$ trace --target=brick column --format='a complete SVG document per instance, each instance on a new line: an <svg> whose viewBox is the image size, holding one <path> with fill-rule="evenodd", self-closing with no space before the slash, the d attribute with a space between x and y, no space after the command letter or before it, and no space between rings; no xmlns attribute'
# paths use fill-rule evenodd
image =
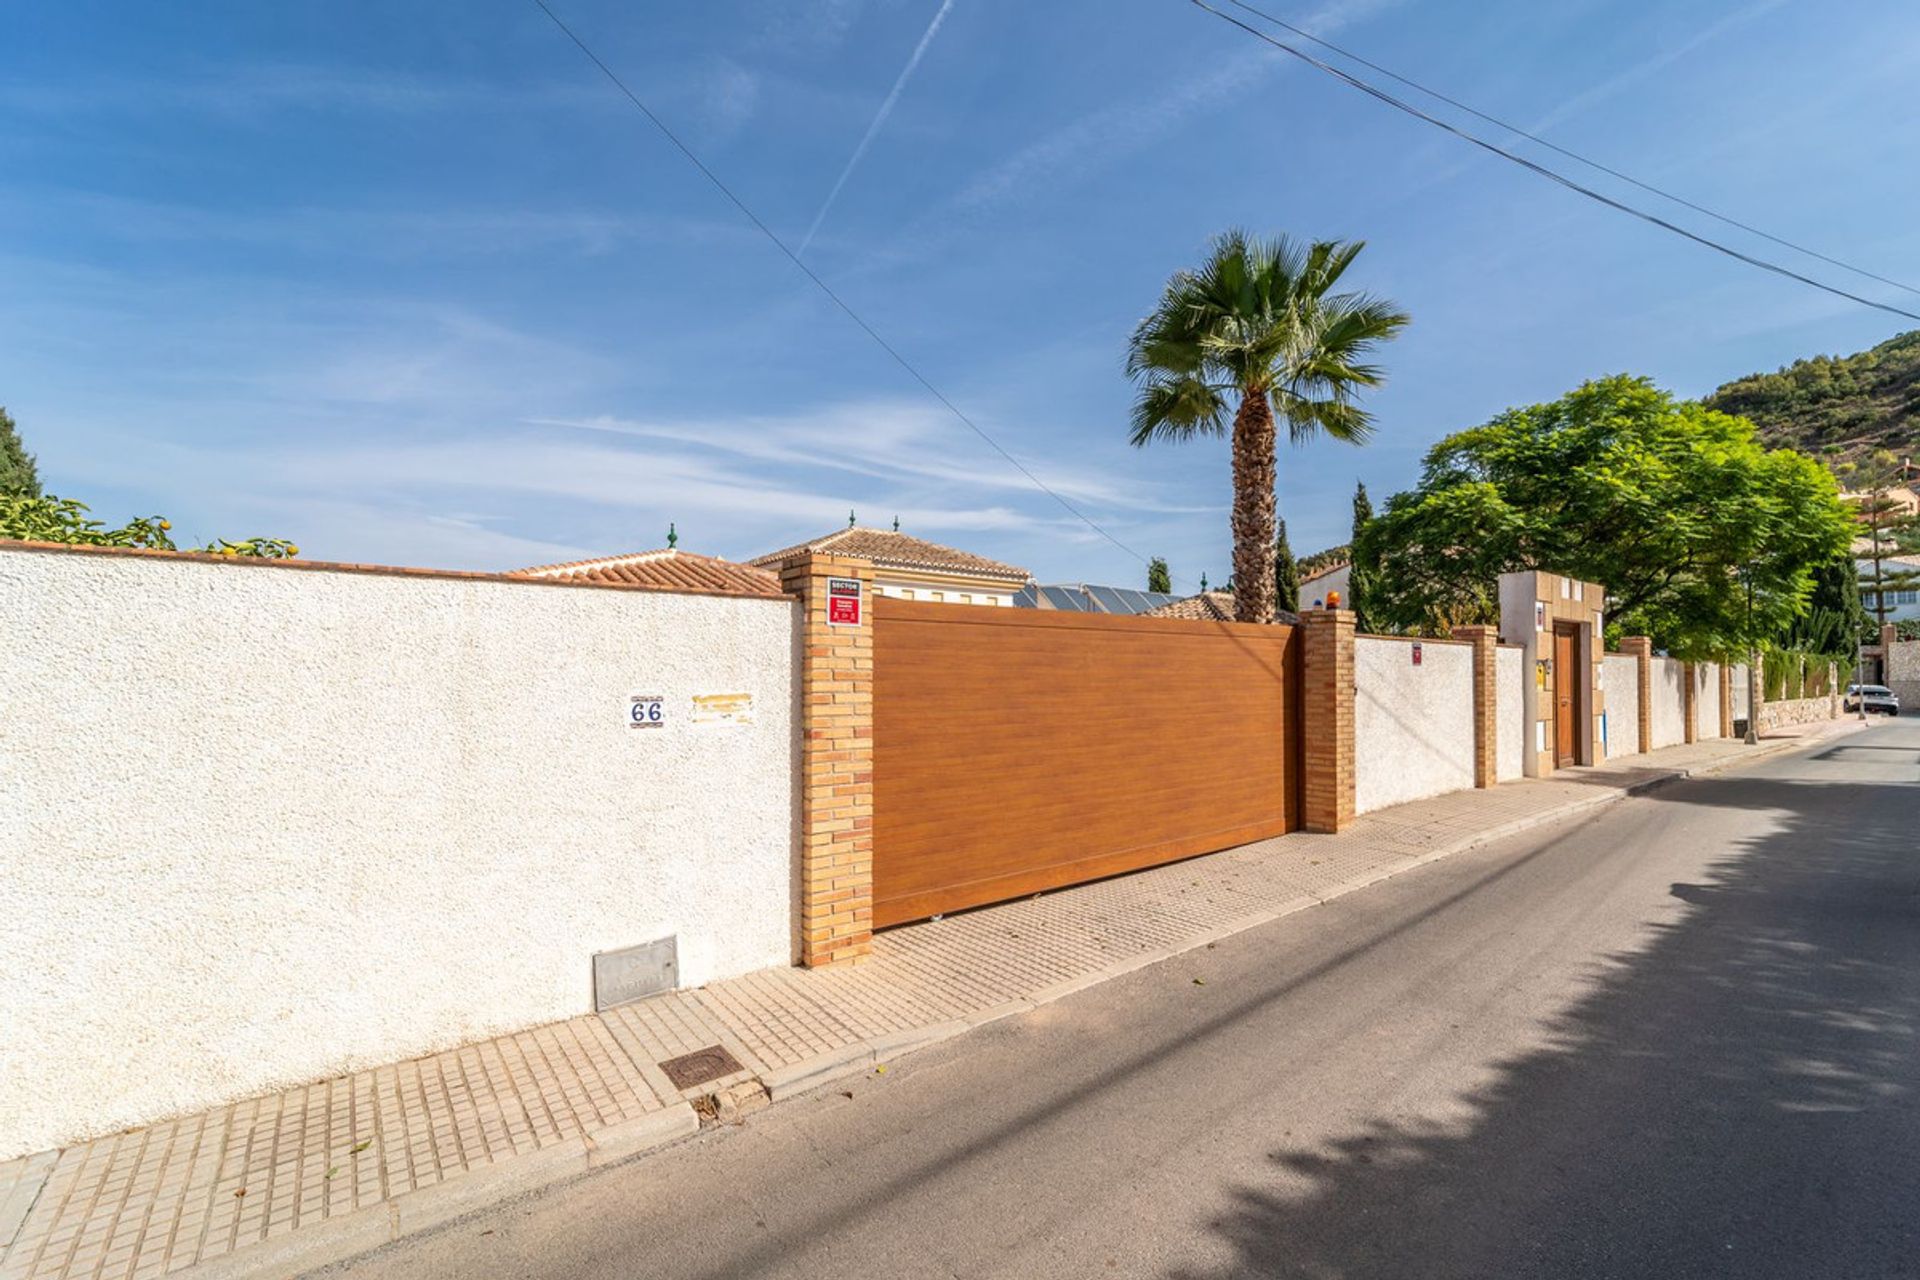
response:
<svg viewBox="0 0 1920 1280"><path fill-rule="evenodd" d="M1837 663L1829 662L1829 685L1830 719L1837 719L1841 714L1842 698L1839 686L1840 675ZM1883 628L1882 677L1880 683L1887 684L1887 674L1890 668L1891 652L1891 640L1884 640L1884 634L1892 628Z"/></svg>
<svg viewBox="0 0 1920 1280"><path fill-rule="evenodd" d="M1472 644L1474 751L1475 788L1488 788L1497 784L1497 724L1498 694L1496 674L1498 628L1487 625L1465 625L1452 628L1452 637Z"/></svg>
<svg viewBox="0 0 1920 1280"><path fill-rule="evenodd" d="M801 964L813 967L862 959L871 953L873 876L872 809L873 681L872 566L866 559L804 552L781 564L782 589L799 598L802 608L799 732L801 808L800 847L800 896ZM862 621L857 627L828 624L828 578L856 578L861 584Z"/></svg>
<svg viewBox="0 0 1920 1280"><path fill-rule="evenodd" d="M1718 734L1721 739L1730 739L1733 735L1732 688L1732 676L1731 665L1724 661L1717 663L1719 698L1719 719Z"/></svg>
<svg viewBox="0 0 1920 1280"><path fill-rule="evenodd" d="M1622 653L1633 655L1636 659L1639 753L1646 753L1652 751L1651 682L1652 647L1650 638L1642 635L1622 638L1620 649Z"/></svg>
<svg viewBox="0 0 1920 1280"><path fill-rule="evenodd" d="M1749 708L1749 721L1757 735L1763 728L1763 713L1766 702L1765 689L1765 663L1763 654L1754 653L1751 662L1753 696Z"/></svg>
<svg viewBox="0 0 1920 1280"><path fill-rule="evenodd" d="M1355 614L1345 610L1309 610L1302 613L1303 671L1304 830L1312 832L1336 833L1353 819L1355 806L1355 673L1354 664Z"/></svg>
<svg viewBox="0 0 1920 1280"><path fill-rule="evenodd" d="M1696 692L1697 668L1694 662L1686 662L1682 664L1683 681L1683 742L1690 745L1698 740L1698 710Z"/></svg>

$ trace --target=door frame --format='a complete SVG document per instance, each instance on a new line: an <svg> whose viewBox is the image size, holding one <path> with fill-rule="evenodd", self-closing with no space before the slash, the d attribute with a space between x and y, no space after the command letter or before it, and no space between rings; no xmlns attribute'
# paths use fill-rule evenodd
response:
<svg viewBox="0 0 1920 1280"><path fill-rule="evenodd" d="M1588 624L1556 618L1552 628L1554 648L1554 730L1552 760L1554 769L1591 764L1591 743L1590 672L1586 678L1579 678L1589 665L1584 638L1588 630ZM1558 748L1561 738L1561 689L1569 691L1572 753L1570 759L1562 759ZM1564 671L1559 660L1559 637L1565 635L1570 639L1571 661Z"/></svg>

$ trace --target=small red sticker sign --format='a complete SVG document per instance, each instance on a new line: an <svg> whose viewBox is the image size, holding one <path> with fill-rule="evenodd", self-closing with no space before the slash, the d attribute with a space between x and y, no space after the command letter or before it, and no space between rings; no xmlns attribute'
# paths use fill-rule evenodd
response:
<svg viewBox="0 0 1920 1280"><path fill-rule="evenodd" d="M859 579L843 578L828 578L828 624L836 626L860 626L862 621L862 589Z"/></svg>
<svg viewBox="0 0 1920 1280"><path fill-rule="evenodd" d="M1411 655L1412 665L1417 666L1423 665L1423 647L1421 643L1416 642L1411 645Z"/></svg>

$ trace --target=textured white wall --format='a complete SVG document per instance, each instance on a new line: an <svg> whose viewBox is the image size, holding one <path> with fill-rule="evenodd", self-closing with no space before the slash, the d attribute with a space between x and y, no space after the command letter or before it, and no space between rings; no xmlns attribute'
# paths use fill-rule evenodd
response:
<svg viewBox="0 0 1920 1280"><path fill-rule="evenodd" d="M1527 731L1526 668L1524 653L1519 647L1503 646L1496 649L1496 779L1502 782L1521 777L1524 773L1524 755Z"/></svg>
<svg viewBox="0 0 1920 1280"><path fill-rule="evenodd" d="M1604 704L1607 727L1606 755L1608 759L1639 753L1638 664L1634 656L1605 655L1603 659L1602 677L1605 697Z"/></svg>
<svg viewBox="0 0 1920 1280"><path fill-rule="evenodd" d="M683 984L790 962L792 951L794 614L789 602L66 553L0 552L0 917L0 1158L259 1092L589 1011L592 953L677 934ZM751 693L751 724L690 724L692 694ZM665 695L669 722L659 731L629 728L626 703L635 692Z"/></svg>
<svg viewBox="0 0 1920 1280"><path fill-rule="evenodd" d="M1743 720L1747 717L1748 697L1748 669L1746 664L1736 664L1732 669L1731 675L1733 716L1735 720Z"/></svg>
<svg viewBox="0 0 1920 1280"><path fill-rule="evenodd" d="M1651 660L1651 688L1652 746L1656 749L1685 742L1683 705L1684 665L1678 660L1656 657Z"/></svg>
<svg viewBox="0 0 1920 1280"><path fill-rule="evenodd" d="M1696 739L1702 741L1720 738L1720 698L1719 665L1712 663L1700 663L1695 667L1696 711Z"/></svg>
<svg viewBox="0 0 1920 1280"><path fill-rule="evenodd" d="M1355 639L1355 796L1357 813L1473 786L1472 650L1469 645L1425 641L1419 667L1411 662L1411 642L1363 637Z"/></svg>

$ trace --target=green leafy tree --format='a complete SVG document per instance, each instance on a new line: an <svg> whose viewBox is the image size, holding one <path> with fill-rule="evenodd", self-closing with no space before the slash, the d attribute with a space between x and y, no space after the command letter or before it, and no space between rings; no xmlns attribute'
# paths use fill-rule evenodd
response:
<svg viewBox="0 0 1920 1280"><path fill-rule="evenodd" d="M1878 627L1887 623L1889 593L1920 586L1920 573L1891 558L1915 550L1920 544L1920 526L1908 504L1900 500L1906 468L1892 452L1882 450L1836 469L1840 480L1849 489L1848 500L1859 529L1859 559L1866 566L1858 575L1857 586L1866 593Z"/></svg>
<svg viewBox="0 0 1920 1280"><path fill-rule="evenodd" d="M1785 648L1850 660L1860 642L1867 637L1873 624L1863 606L1856 561L1849 552L1824 562L1815 569L1807 614L1791 623L1783 640Z"/></svg>
<svg viewBox="0 0 1920 1280"><path fill-rule="evenodd" d="M1134 445L1231 434L1235 613L1242 622L1271 622L1273 606L1276 470L1276 413L1296 444L1320 432L1349 443L1363 443L1371 433L1371 417L1356 400L1360 390L1381 384L1383 371L1365 361L1378 344L1395 336L1409 319L1384 301L1335 288L1362 248L1361 242L1297 243L1288 239L1260 240L1236 230L1218 236L1198 268L1177 272L1167 283L1157 306L1132 334L1125 368L1137 387L1129 437Z"/></svg>
<svg viewBox="0 0 1920 1280"><path fill-rule="evenodd" d="M1829 472L1804 454L1761 447L1750 422L1672 398L1643 378L1617 376L1586 383L1555 402L1507 411L1485 425L1444 438L1428 452L1418 487L1394 497L1368 525L1356 550L1381 567L1371 606L1385 625L1441 635L1450 624L1497 620L1496 578L1505 571L1542 569L1602 583L1612 621L1683 658L1717 657L1778 636L1807 609L1816 570L1847 550L1852 527Z"/></svg>
<svg viewBox="0 0 1920 1280"><path fill-rule="evenodd" d="M35 458L27 452L17 431L16 424L4 406L0 406L0 495L23 495L29 497L39 497L41 490Z"/></svg>
<svg viewBox="0 0 1920 1280"><path fill-rule="evenodd" d="M1285 520L1278 518L1274 552L1275 565L1274 584L1274 607L1277 612L1297 613L1299 609L1300 578L1299 567L1290 547Z"/></svg>
<svg viewBox="0 0 1920 1280"><path fill-rule="evenodd" d="M1352 537L1350 545L1353 549L1348 578L1347 607L1355 613L1356 628L1363 632L1373 632L1381 629L1382 623L1373 616L1372 598L1376 591L1379 572L1377 553L1362 543L1362 533L1373 518L1373 508L1364 482L1357 482L1352 505Z"/></svg>
<svg viewBox="0 0 1920 1280"><path fill-rule="evenodd" d="M1147 568L1147 591L1170 594L1172 590L1172 582L1168 563L1163 557L1155 556L1149 562Z"/></svg>
<svg viewBox="0 0 1920 1280"><path fill-rule="evenodd" d="M88 506L75 500L18 494L0 494L0 538L81 545L178 550L171 536L172 522L158 516L136 518L117 528L91 518ZM219 539L193 550L228 556L276 559L298 556L298 547L283 539L258 537L236 542Z"/></svg>

